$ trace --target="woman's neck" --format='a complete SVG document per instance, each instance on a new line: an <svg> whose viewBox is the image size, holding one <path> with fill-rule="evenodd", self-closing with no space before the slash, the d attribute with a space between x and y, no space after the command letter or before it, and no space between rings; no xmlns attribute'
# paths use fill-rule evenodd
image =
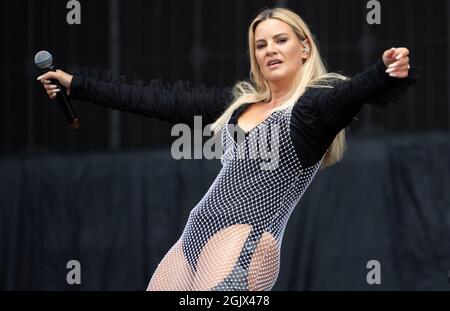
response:
<svg viewBox="0 0 450 311"><path fill-rule="evenodd" d="M270 84L271 95L271 99L270 104L272 104L276 106L278 106L284 102L289 96L290 91L290 87L286 86Z"/></svg>

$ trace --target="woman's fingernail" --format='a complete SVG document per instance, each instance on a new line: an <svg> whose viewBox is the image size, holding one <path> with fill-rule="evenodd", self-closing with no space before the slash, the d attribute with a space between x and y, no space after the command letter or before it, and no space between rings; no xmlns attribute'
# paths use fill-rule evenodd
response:
<svg viewBox="0 0 450 311"><path fill-rule="evenodd" d="M37 77L37 80L40 80L42 76L38 76L40 77Z"/></svg>
<svg viewBox="0 0 450 311"><path fill-rule="evenodd" d="M60 89L55 89L54 91L55 93L60 91Z"/></svg>
<svg viewBox="0 0 450 311"><path fill-rule="evenodd" d="M396 77L396 74L394 73L390 73L388 74L392 77Z"/></svg>
<svg viewBox="0 0 450 311"><path fill-rule="evenodd" d="M388 68L386 71L386 73L392 73L390 72L394 71L395 68Z"/></svg>
<svg viewBox="0 0 450 311"><path fill-rule="evenodd" d="M398 60L404 55L402 54L400 54L394 59Z"/></svg>
<svg viewBox="0 0 450 311"><path fill-rule="evenodd" d="M393 68L397 66L399 64L395 63L393 63L389 65L388 68Z"/></svg>

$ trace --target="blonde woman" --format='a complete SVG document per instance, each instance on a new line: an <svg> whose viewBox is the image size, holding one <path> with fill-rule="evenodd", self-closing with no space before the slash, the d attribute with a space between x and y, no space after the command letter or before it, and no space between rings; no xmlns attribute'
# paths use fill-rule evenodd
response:
<svg viewBox="0 0 450 311"><path fill-rule="evenodd" d="M337 74L327 73L313 36L304 21L292 11L282 8L263 10L249 26L248 41L251 68L249 81L237 83L233 90L213 88L192 88L180 82L176 87L153 84L149 86L136 86L118 82L104 81L86 74L69 74L62 71L50 72L39 77L50 97L54 99L59 90L48 81L52 78L59 80L72 98L89 101L114 109L130 112L176 123L193 124L194 116L200 115L204 124L212 123L212 128L223 143L222 168L207 193L192 210L180 238L169 250L157 267L148 285L149 290L270 290L276 281L279 273L281 243L287 222L293 210L319 169L332 165L342 158L345 146L345 128L365 103L383 106L398 101L415 79L410 73L408 48L393 48L388 50L369 68L350 79ZM277 160L268 162L262 157L253 155L268 141L275 143L270 146L277 151Z"/></svg>

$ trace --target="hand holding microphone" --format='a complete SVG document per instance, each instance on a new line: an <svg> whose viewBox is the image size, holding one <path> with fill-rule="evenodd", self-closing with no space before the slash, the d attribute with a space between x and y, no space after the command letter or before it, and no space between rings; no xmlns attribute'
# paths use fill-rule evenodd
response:
<svg viewBox="0 0 450 311"><path fill-rule="evenodd" d="M61 70L54 70L53 59L50 53L46 51L40 51L35 56L35 64L41 69L46 72L37 78L43 85L50 99L56 99L60 106L66 120L74 130L80 128L79 120L72 106L68 96L70 93L70 88L73 76Z"/></svg>
<svg viewBox="0 0 450 311"><path fill-rule="evenodd" d="M43 85L48 94L50 99L54 99L57 94L61 90L57 84L52 84L51 80L57 80L61 86L65 88L67 95L70 95L70 91L71 81L73 76L61 70L57 69L56 71L50 71L47 73L42 75L37 78Z"/></svg>

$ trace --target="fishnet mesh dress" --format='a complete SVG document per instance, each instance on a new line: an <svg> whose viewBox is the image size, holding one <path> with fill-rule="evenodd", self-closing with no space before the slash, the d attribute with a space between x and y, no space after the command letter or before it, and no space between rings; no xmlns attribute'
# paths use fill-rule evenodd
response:
<svg viewBox="0 0 450 311"><path fill-rule="evenodd" d="M399 101L409 86L415 83L420 71L412 67L408 79L390 78L386 73L384 63L380 59L371 67L347 81L328 89L312 88L307 90L294 106L273 112L269 117L242 137L235 138L238 109L220 132L223 149L221 160L222 168L206 194L192 210L180 238L169 250L158 265L148 285L148 290L211 290L224 291L247 290L270 290L276 281L280 266L280 251L284 232L291 213L316 174L325 153L337 133L351 122L354 116L365 102L375 106L385 106ZM160 80L154 80L147 86L126 84L109 73L95 69L73 66L72 73L71 98L90 101L105 107L156 118L174 123L183 122L192 125L192 116L201 115L206 122L213 122L223 111L230 100L229 89L224 90L200 88L192 89L187 85L178 83L172 87L162 86ZM276 157L266 157L275 150Z"/></svg>
<svg viewBox="0 0 450 311"><path fill-rule="evenodd" d="M221 160L223 167L205 195L191 212L184 230L179 240L170 250L160 264L161 269L172 271L179 279L174 284L171 280L165 284L166 279L158 277L158 269L148 285L163 288L170 284L173 290L270 290L275 282L279 271L281 242L288 218L296 204L310 183L320 165L320 161L309 167L302 167L294 148L289 131L289 122L292 107L273 113L258 126L250 131L243 140L235 140L232 136L234 128L231 124L222 130L221 134L224 152ZM253 155L261 153L261 144L265 144L266 151L272 146L278 145L278 158L269 160Z"/></svg>

